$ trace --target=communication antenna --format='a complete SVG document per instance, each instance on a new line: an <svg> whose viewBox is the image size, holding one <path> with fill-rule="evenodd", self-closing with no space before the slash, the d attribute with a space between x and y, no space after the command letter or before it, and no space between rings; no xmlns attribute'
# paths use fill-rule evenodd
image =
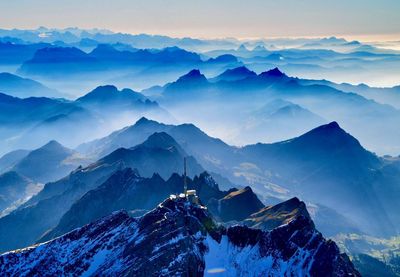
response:
<svg viewBox="0 0 400 277"><path fill-rule="evenodd" d="M186 157L184 157L184 194L186 198L187 196L187 180L186 175L187 177L186 166Z"/></svg>

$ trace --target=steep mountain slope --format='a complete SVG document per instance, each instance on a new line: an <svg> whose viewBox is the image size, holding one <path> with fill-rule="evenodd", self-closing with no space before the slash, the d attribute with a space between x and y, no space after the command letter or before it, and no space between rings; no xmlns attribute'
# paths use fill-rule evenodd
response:
<svg viewBox="0 0 400 277"><path fill-rule="evenodd" d="M0 217L4 209L8 208L14 205L14 206L19 204L16 202L21 202L31 195L29 194L30 190L34 190L35 185L33 181L13 171L11 171L0 175Z"/></svg>
<svg viewBox="0 0 400 277"><path fill-rule="evenodd" d="M306 207L305 203L301 201L297 198L293 198L286 201L273 206L268 206L253 214L243 221L248 226L254 228L258 228L264 230L271 230L279 226L287 224L299 217L303 217L311 219Z"/></svg>
<svg viewBox="0 0 400 277"><path fill-rule="evenodd" d="M199 54L186 51L177 47L168 47L160 50L154 49L132 49L128 51L124 50L121 51L110 45L100 44L88 54L75 47L49 47L37 50L32 59L24 62L19 69L19 72L26 75L48 77L50 76L57 77L82 74L94 74L114 70L122 70L128 68L137 68L142 69L157 66L164 66L173 63L176 65L188 65L192 67L202 63Z"/></svg>
<svg viewBox="0 0 400 277"><path fill-rule="evenodd" d="M110 176L117 170L127 167L135 168L144 176L151 176L155 173L168 177L175 172L181 172L183 167L183 157L187 156L176 142L171 137L164 133L158 133L150 137L146 142L131 149L119 149L96 162L84 168L80 167L65 177L55 182L47 183L41 192L34 196L26 203L15 211L0 219L0 251L4 251L26 246L33 243L48 230L56 226L63 214L68 211L73 204L87 192L99 186ZM188 173L192 176L200 173L204 171L194 158L187 157ZM23 228L21 227L29 224L30 228Z"/></svg>
<svg viewBox="0 0 400 277"><path fill-rule="evenodd" d="M100 86L74 101L42 97L18 98L0 93L0 139L0 145L4 152L18 148L36 148L51 140L56 140L70 147L75 147L85 141L108 134L116 129L126 126L126 122L131 122L145 116L161 120L172 121L173 117L155 102L138 93L128 89L119 90L114 86Z"/></svg>
<svg viewBox="0 0 400 277"><path fill-rule="evenodd" d="M134 111L135 110L144 112L152 109L162 111L156 102L151 101L143 95L132 90L128 89L124 89L120 91L114 86L109 85L105 86L100 86L76 100L77 103L89 109L93 109L103 113L107 111L110 112L121 112L125 110L130 111L128 110ZM165 115L167 113L164 111Z"/></svg>
<svg viewBox="0 0 400 277"><path fill-rule="evenodd" d="M20 150L15 150L8 153L4 155L0 158L0 173L8 171L18 162L26 156L31 151L27 150L19 149Z"/></svg>
<svg viewBox="0 0 400 277"><path fill-rule="evenodd" d="M11 127L16 124L21 124L26 125L41 121L56 115L63 114L69 114L75 112L79 112L82 108L78 107L69 101L63 101L56 99L52 99L44 97L32 97L23 99L0 93L0 120L1 124L9 125Z"/></svg>
<svg viewBox="0 0 400 277"><path fill-rule="evenodd" d="M194 65L202 62L199 55L195 53L187 51L178 47L167 47L163 49L136 49L128 51L121 51L114 48L113 46L104 44L99 44L93 51L89 53L89 56L93 57L102 62L114 66L134 66L139 67L144 65L149 66L161 65L170 63L181 64L187 64Z"/></svg>
<svg viewBox="0 0 400 277"><path fill-rule="evenodd" d="M40 97L41 96L53 97L57 98L62 96L62 94L56 90L51 89L36 81L29 79L20 77L10 73L4 72L0 74L0 91L7 94L11 96L23 98L34 96Z"/></svg>
<svg viewBox="0 0 400 277"><path fill-rule="evenodd" d="M197 90L203 90L203 92L208 88L210 84L205 76L198 69L194 69L186 74L180 77L174 82L165 85L164 88L163 97L164 101L178 101L185 102L190 99L194 100L198 97L203 97L206 95L197 94Z"/></svg>
<svg viewBox="0 0 400 277"><path fill-rule="evenodd" d="M72 47L46 47L36 51L32 59L25 61L18 70L18 73L30 76L39 76L44 75L48 77L50 76L60 78L69 74L81 74L85 72L97 71L106 68L98 62L96 58L92 57L78 48Z"/></svg>
<svg viewBox="0 0 400 277"><path fill-rule="evenodd" d="M400 111L391 106L381 104L354 93L345 92L326 84L315 84L305 82L301 79L290 77L282 72L277 67L254 76L231 81L223 80L212 82L206 78L200 71L194 70L161 88L157 88L157 92L160 96L157 100L172 112L192 122L205 124L209 120L213 120L214 128L228 126L233 129L241 128L243 115L260 108L262 104L278 98L292 102L312 112L329 121L337 121L358 138L373 151L386 154L397 154L400 150L396 142L400 137L400 130L392 128L400 119ZM238 133L237 144L250 143L249 141L240 140L240 133ZM253 141L264 141L263 136L257 136ZM207 113L197 107L202 105L207 108ZM360 127L367 125L371 127L367 129ZM383 119L386 124L381 124Z"/></svg>
<svg viewBox="0 0 400 277"><path fill-rule="evenodd" d="M52 239L100 218L120 209L124 209L128 211L148 211L171 194L182 191L184 182L183 177L175 173L166 182L158 174L154 174L151 178L143 178L134 170L127 168L116 172L101 185L93 190L89 191L78 200L71 207L62 217L57 226L45 234L40 240L42 242ZM228 194L228 192L220 191L218 186L209 174L205 172L193 179L187 178L188 188L196 190L201 199L207 203L214 199L218 199ZM243 206L245 202L236 201Z"/></svg>
<svg viewBox="0 0 400 277"><path fill-rule="evenodd" d="M92 169L87 169L79 168L64 178L54 183L47 183L42 190L17 209L4 217L0 218L0 252L2 252L27 246L34 243L45 231L56 225L61 217L71 206L78 199L89 190L99 185L109 176L114 172L123 166L119 163L116 164L106 165Z"/></svg>
<svg viewBox="0 0 400 277"><path fill-rule="evenodd" d="M394 198L400 195L396 185L398 179L400 167L394 167L391 162L386 163L380 158L364 149L356 139L347 133L335 122L324 125L296 138L279 143L250 145L240 148L230 146L220 140L208 136L194 125L189 124L177 125L167 125L148 120L143 118L134 125L116 132L104 138L81 146L80 150L93 156L121 147L128 147L133 143L144 140L147 135L154 131L164 131L171 135L182 147L188 154L193 155L206 170L218 173L229 178L233 182L239 184L252 184L252 188L259 194L287 199L292 196L299 195L306 200L328 209L322 209L318 216L322 219L318 223L323 222L324 213L336 214L335 218L341 218L341 223L352 223L344 230L355 230L360 229L366 232L385 234L397 234L396 227L398 218L394 211L399 207ZM377 220L382 220L382 224L374 224L368 219L373 213Z"/></svg>
<svg viewBox="0 0 400 277"><path fill-rule="evenodd" d="M223 222L236 221L240 221L246 218L250 215L258 211L265 206L262 203L253 192L250 187L246 187L239 190L235 190L220 199L213 199L207 206L212 214L218 219Z"/></svg>
<svg viewBox="0 0 400 277"><path fill-rule="evenodd" d="M259 144L247 146L242 149L243 153L263 170L267 170L277 177L273 177L274 181L284 182L291 191L315 203L322 203L326 206L331 207L345 215L370 232L378 232L382 234L397 233L396 229L388 216L391 211L383 207L373 183L377 172L382 166L380 159L363 148L357 140L341 129L336 122L316 128L297 138L279 143L271 144ZM368 219L372 214L377 222L381 222L379 227Z"/></svg>
<svg viewBox="0 0 400 277"><path fill-rule="evenodd" d="M120 148L91 165L90 167L96 167L103 164L111 164L121 160L123 161L125 166L133 168L137 168L142 176L147 177L151 176L155 172L161 175L162 177L167 178L174 172L180 172L182 169L183 158L187 156L187 155L177 142L172 137L162 131L161 133L155 133L148 138L145 142L130 149ZM188 171L192 176L201 173L203 170L193 157L188 157L187 160Z"/></svg>
<svg viewBox="0 0 400 277"><path fill-rule="evenodd" d="M166 132L170 127L169 125L163 124L153 120L150 120L142 116L135 124L116 131L105 137L88 142L81 145L77 147L77 150L90 156L99 157L106 155L115 150L122 147L129 148L134 146L143 142L152 134L156 132Z"/></svg>
<svg viewBox="0 0 400 277"><path fill-rule="evenodd" d="M149 136L155 132L165 132L175 139L188 155L193 155L203 167L210 171L219 173L223 176L230 176L227 171L229 167L234 165L236 158L235 148L228 145L219 139L211 137L192 124L169 125L145 118L142 118L133 125L114 132L108 136L80 145L76 150L92 157L98 157L103 156L121 147L129 148L146 140Z"/></svg>
<svg viewBox="0 0 400 277"><path fill-rule="evenodd" d="M379 103L391 105L397 108L400 108L400 86L388 87L371 87L365 84L353 85L347 83L343 83L339 84L325 80L308 80L304 79L299 81L303 84L307 85L314 84L320 84L329 86L342 91L352 93L356 93L363 96L368 99L373 99Z"/></svg>
<svg viewBox="0 0 400 277"><path fill-rule="evenodd" d="M126 212L117 212L96 222L92 223L49 242L38 246L4 254L0 258L0 273L13 275L25 272L35 272L42 275L96 275L100 274L113 275L160 275L164 276L193 274L197 275L210 274L217 269L224 271L228 275L271 275L286 274L337 276L359 276L347 256L340 253L334 242L325 240L315 229L312 222L308 218L301 217L281 227L268 232L237 226L226 229L218 228L205 207L191 204L181 199L173 200L167 199L156 208L140 218L130 218Z"/></svg>
<svg viewBox="0 0 400 277"><path fill-rule="evenodd" d="M245 79L249 77L253 77L257 75L254 71L249 70L247 67L243 66L242 67L232 68L234 69L229 69L225 71L219 75L209 80L213 82L224 81L235 81Z"/></svg>
<svg viewBox="0 0 400 277"><path fill-rule="evenodd" d="M4 42L0 42L0 58L1 64L12 65L19 65L25 61L32 58L37 50L43 48L50 46L48 43L38 43L26 44L20 43Z"/></svg>
<svg viewBox="0 0 400 277"><path fill-rule="evenodd" d="M14 165L12 169L13 170L35 181L43 183L56 180L64 176L74 169L79 166L80 159L73 156L78 154L74 151L63 146L56 141L51 141L41 147L32 151Z"/></svg>
<svg viewBox="0 0 400 277"><path fill-rule="evenodd" d="M248 116L245 119L239 136L246 141L252 141L256 137L261 137L265 140L274 142L284 140L289 137L293 137L301 135L309 130L328 122L320 116L297 104L281 99L274 99L255 111L250 112Z"/></svg>

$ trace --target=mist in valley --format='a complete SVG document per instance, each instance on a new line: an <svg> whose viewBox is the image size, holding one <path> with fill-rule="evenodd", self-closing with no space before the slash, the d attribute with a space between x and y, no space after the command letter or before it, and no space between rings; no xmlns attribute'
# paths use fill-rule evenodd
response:
<svg viewBox="0 0 400 277"><path fill-rule="evenodd" d="M183 170L182 161L186 158L190 186L198 191L213 215L224 227L242 223L250 227L266 209L281 209L280 203L284 203L285 213L301 214L311 218L322 235L333 238L362 268L363 261L352 247L352 239L361 240L369 247L375 239L383 245L379 256L367 247L363 253L383 262L384 253L397 253L389 241L400 236L399 202L400 190L400 79L400 53L396 49L333 37L325 38L240 40L236 39L180 39L161 36L134 35L80 29L62 30L44 28L30 31L0 30L0 102L0 253L55 238L120 209L143 215L181 186ZM385 264L395 272L397 266L395 256ZM233 210L240 204L249 213ZM134 197L136 205L124 196ZM40 40L37 34L48 34ZM308 213L301 208L305 202ZM26 224L33 228L18 228Z"/></svg>

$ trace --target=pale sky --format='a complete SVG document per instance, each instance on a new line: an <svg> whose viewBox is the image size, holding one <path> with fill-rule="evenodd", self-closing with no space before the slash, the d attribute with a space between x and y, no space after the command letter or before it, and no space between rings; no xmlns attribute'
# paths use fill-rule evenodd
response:
<svg viewBox="0 0 400 277"><path fill-rule="evenodd" d="M400 0L78 0L0 0L0 28L12 28L31 29L40 26L59 28L72 27L91 28L95 27L130 33L139 33L162 34L177 37L187 36L205 38L227 37L248 38L329 36L334 35L349 38L361 38L377 40L400 40Z"/></svg>

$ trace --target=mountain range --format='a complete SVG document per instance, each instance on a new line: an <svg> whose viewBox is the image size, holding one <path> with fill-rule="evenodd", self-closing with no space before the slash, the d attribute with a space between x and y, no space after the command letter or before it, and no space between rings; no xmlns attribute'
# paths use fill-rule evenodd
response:
<svg viewBox="0 0 400 277"><path fill-rule="evenodd" d="M0 74L0 91L11 96L22 98L25 98L34 96L38 97L42 96L56 98L62 96L62 93L58 92L57 90L51 89L36 81L29 79L20 77L10 73L4 72Z"/></svg>
<svg viewBox="0 0 400 277"><path fill-rule="evenodd" d="M238 68L238 73L243 72L241 78L231 79L229 70L210 80L198 70L193 70L176 80L161 87L153 87L141 92L146 95L153 95L158 102L179 118L184 117L188 120L200 126L204 125L211 129L207 123L213 119L212 129L222 130L221 135L228 133L230 138L238 144L248 144L255 140L263 142L268 135L267 131L261 132L251 141L245 139L246 128L251 126L251 122L264 122L269 120L262 113L255 117L257 111L268 105L271 101L280 100L288 101L296 105L298 122L291 123L290 116L290 111L284 111L285 130L295 130L303 127L324 122L321 118L327 121L337 121L358 138L370 149L380 153L395 154L399 153L397 141L400 137L398 130L392 127L397 123L400 117L400 111L392 106L370 100L353 92L346 92L336 89L341 86L330 83L316 82L290 77L276 68L257 74L249 74L242 68ZM272 128L270 134L271 138L278 136L272 131L277 131L277 128ZM207 107L207 114L198 106ZM292 132L291 136L297 136L301 133ZM363 128L366 123L371 127L367 129ZM220 114L223 106L224 114ZM291 110L296 109L292 105ZM385 124L381 124L384 118ZM303 111L307 109L310 113ZM271 110L272 115L275 110ZM284 135L289 135L287 131ZM269 142L274 142L270 138Z"/></svg>
<svg viewBox="0 0 400 277"><path fill-rule="evenodd" d="M144 115L165 120L172 120L172 116L155 102L138 93L128 89L119 90L114 86L101 86L73 101L57 98L37 97L19 98L0 93L0 116L2 143L3 150L21 147L36 148L51 140L56 140L71 147L75 146L88 138L94 138L99 135L104 135L118 127L123 127L126 121L136 118L140 115ZM84 126L93 126L90 130ZM13 117L8 116L12 113L16 113Z"/></svg>
<svg viewBox="0 0 400 277"><path fill-rule="evenodd" d="M400 130L396 127L400 121L400 93L397 76L400 69L400 51L385 48L399 43L367 43L334 37L283 39L194 39L142 34L132 35L98 29L84 30L78 28L54 29L42 27L32 30L0 30L0 254L0 275L67 275L88 276L109 275L168 276L172 275L283 276L394 276L400 272L399 232Z"/></svg>
<svg viewBox="0 0 400 277"><path fill-rule="evenodd" d="M193 155L203 168L229 178L232 183L241 184L250 183L257 193L261 194L266 200L270 197L277 197L283 199L297 195L312 202L337 211L365 232L383 235L394 234L398 232L396 228L398 220L397 216L394 212L397 208L396 200L390 195L398 195L396 179L400 172L396 163L380 157L364 149L356 139L346 132L335 122L320 126L296 138L281 142L269 144L260 143L239 148L229 145L218 139L210 137L193 125L187 124L174 126L162 124L142 118L134 125L115 132L104 138L82 145L76 149L89 156L98 157L119 147L128 147L132 144L141 143L146 137L154 132L165 132L172 136L189 155ZM377 221L383 220L381 225L377 225L367 220L372 214ZM325 228L321 227L325 231L333 228Z"/></svg>
<svg viewBox="0 0 400 277"><path fill-rule="evenodd" d="M44 244L16 252L10 252L0 256L0 272L13 275L23 272L36 272L40 274L70 274L85 275L107 274L138 275L159 274L163 275L210 274L214 272L224 272L230 275L279 274L283 272L287 274L299 274L345 276L360 276L345 254L340 254L334 242L324 239L320 233L316 231L310 218L302 216L297 217L287 224L270 232L238 226L228 228L218 227L206 207L193 204L181 199L167 199L150 212L139 218L133 218L123 211L117 212ZM32 263L34 259L41 262Z"/></svg>
<svg viewBox="0 0 400 277"><path fill-rule="evenodd" d="M56 225L65 212L67 212L73 204L87 192L95 188L108 179L115 171L128 167L136 168L139 172L145 176L151 176L156 172L167 178L174 173L181 171L183 159L186 155L171 137L162 133L156 133L143 143L131 149L120 148L96 162L91 164L86 167L79 167L68 175L57 181L47 183L42 190L17 209L8 215L0 219L0 251L3 251L25 246L34 243L45 232ZM204 171L194 158L188 157L188 170L191 175ZM21 225L30 225L30 229L20 228ZM15 234L9 239L11 233Z"/></svg>
<svg viewBox="0 0 400 277"><path fill-rule="evenodd" d="M23 202L30 194L30 190L35 191L35 183L31 180L21 175L14 171L10 171L0 175L0 217L4 212L4 210L14 208L12 207L18 206L19 202Z"/></svg>

